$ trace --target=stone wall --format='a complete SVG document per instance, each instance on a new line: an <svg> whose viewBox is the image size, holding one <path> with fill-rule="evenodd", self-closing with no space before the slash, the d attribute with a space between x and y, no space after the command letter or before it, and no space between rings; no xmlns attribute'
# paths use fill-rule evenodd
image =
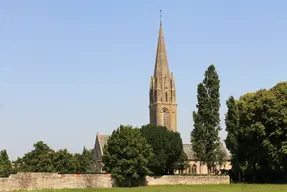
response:
<svg viewBox="0 0 287 192"><path fill-rule="evenodd" d="M112 188L112 180L110 174L69 174L47 173L19 173L11 175L9 178L0 178L0 191L28 190L51 189L76 188ZM167 185L184 184L188 185L193 184L229 184L229 176L183 176L175 175L173 176L150 177L146 177L146 185Z"/></svg>
<svg viewBox="0 0 287 192"><path fill-rule="evenodd" d="M49 189L77 188L108 188L112 187L112 183L110 175L106 174L68 174L46 173L20 173L11 175L9 178L0 178L0 191L26 190Z"/></svg>
<svg viewBox="0 0 287 192"><path fill-rule="evenodd" d="M230 180L229 176L192 176L174 175L164 175L166 176L150 177L146 177L147 186L148 185L176 185L180 184L184 185L203 184L230 184Z"/></svg>

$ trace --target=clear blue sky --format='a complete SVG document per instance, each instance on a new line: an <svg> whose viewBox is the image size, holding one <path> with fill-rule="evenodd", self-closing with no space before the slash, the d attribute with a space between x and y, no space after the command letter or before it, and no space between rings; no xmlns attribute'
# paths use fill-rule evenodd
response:
<svg viewBox="0 0 287 192"><path fill-rule="evenodd" d="M148 95L151 75L153 74L159 25L159 10L163 8L163 26L170 69L174 73L177 91L178 115L178 129L185 143L189 142L190 133L193 127L192 112L195 108L197 84L203 79L204 70L211 64L215 65L221 80L221 116L223 128L226 109L225 101L231 94L237 98L243 94L263 88L270 88L278 82L287 80L287 26L287 0L243 0L239 1L217 0L156 1L152 0L140 1L125 0L85 1L58 0L42 1L11 1L0 1L0 149L7 149L12 160L31 150L36 141L43 140L55 149L66 148L72 152L80 152L83 146L93 147L96 133L109 134L121 124L139 126L149 123ZM224 139L227 134L223 130L219 135Z"/></svg>

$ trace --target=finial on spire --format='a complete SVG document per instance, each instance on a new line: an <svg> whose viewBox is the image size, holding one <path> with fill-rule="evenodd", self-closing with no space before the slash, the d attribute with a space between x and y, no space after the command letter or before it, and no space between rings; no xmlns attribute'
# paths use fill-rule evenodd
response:
<svg viewBox="0 0 287 192"><path fill-rule="evenodd" d="M162 23L162 9L160 9L160 23Z"/></svg>

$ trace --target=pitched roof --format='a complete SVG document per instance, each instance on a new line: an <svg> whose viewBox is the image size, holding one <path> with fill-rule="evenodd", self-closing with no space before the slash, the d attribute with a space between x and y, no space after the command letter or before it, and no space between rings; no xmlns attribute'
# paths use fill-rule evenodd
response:
<svg viewBox="0 0 287 192"><path fill-rule="evenodd" d="M111 135L107 135L97 134L97 138L100 146L99 146L101 150L102 155L103 153L103 149L104 147L107 143L107 141ZM183 149L187 156L189 160L194 160L194 152L193 152L191 144L183 144ZM223 152L224 150L225 156L225 160L230 160L230 156L228 152L225 147L223 142L221 142L220 147Z"/></svg>
<svg viewBox="0 0 287 192"><path fill-rule="evenodd" d="M103 153L103 149L106 144L107 144L108 138L111 136L109 135L103 135L99 134L98 135L97 134L99 143L101 151L102 155Z"/></svg>
<svg viewBox="0 0 287 192"><path fill-rule="evenodd" d="M183 144L183 149L187 156L189 160L194 160L194 153L192 149L192 145L190 144ZM225 154L224 159L226 160L230 160L230 156L223 143L224 142L221 142L220 147L220 148Z"/></svg>

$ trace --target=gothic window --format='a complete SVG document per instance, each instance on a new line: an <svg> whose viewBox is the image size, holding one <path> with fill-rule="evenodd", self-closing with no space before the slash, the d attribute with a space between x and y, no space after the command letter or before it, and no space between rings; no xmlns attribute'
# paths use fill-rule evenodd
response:
<svg viewBox="0 0 287 192"><path fill-rule="evenodd" d="M194 164L192 167L192 174L196 174L197 168L198 167Z"/></svg>

